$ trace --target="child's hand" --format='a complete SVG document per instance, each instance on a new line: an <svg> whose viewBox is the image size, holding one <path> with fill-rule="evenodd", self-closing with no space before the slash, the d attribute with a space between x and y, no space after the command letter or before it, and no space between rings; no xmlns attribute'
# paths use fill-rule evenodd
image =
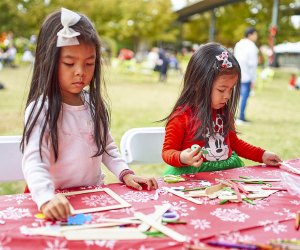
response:
<svg viewBox="0 0 300 250"><path fill-rule="evenodd" d="M181 151L180 155L180 159L181 163L189 165L189 166L200 167L203 162L202 154L201 149L200 147L194 150L193 150L189 148L185 149L186 150Z"/></svg>
<svg viewBox="0 0 300 250"><path fill-rule="evenodd" d="M53 220L58 220L65 219L69 216L71 215L70 207L69 202L66 197L62 194L56 194L54 198L41 206L41 211L45 216L47 218Z"/></svg>
<svg viewBox="0 0 300 250"><path fill-rule="evenodd" d="M263 164L264 163L268 165L276 166L280 165L281 160L275 153L267 151L265 151L262 157Z"/></svg>
<svg viewBox="0 0 300 250"><path fill-rule="evenodd" d="M138 190L142 190L142 186L139 184L146 184L147 186L147 190L157 189L158 187L157 181L153 178L140 177L132 174L128 174L123 177L123 180L127 186L132 187Z"/></svg>

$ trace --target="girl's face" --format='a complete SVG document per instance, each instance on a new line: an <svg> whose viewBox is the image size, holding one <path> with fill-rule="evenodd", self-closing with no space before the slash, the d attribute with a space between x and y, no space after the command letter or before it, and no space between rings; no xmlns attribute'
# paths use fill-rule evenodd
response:
<svg viewBox="0 0 300 250"><path fill-rule="evenodd" d="M227 102L231 97L234 87L236 84L238 79L238 75L236 74L232 74L234 75L221 75L216 78L213 84L213 87L211 97L212 104L211 105L213 109L219 109L224 107Z"/></svg>
<svg viewBox="0 0 300 250"><path fill-rule="evenodd" d="M61 48L59 58L58 74L58 78L63 100L63 102L72 105L83 105L80 94L84 87L85 87L89 84L93 77L95 68L96 50L94 45L88 44L82 44L71 46L66 46Z"/></svg>

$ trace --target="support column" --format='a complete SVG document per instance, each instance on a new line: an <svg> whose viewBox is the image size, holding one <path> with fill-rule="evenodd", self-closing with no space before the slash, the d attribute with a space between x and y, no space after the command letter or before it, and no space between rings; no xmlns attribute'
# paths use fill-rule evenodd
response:
<svg viewBox="0 0 300 250"><path fill-rule="evenodd" d="M269 58L269 65L277 66L275 64L275 57L274 48L276 40L275 41L277 31L278 21L278 20L279 0L274 0L273 4L272 15L272 20L271 25L269 31L269 45L272 51L272 55Z"/></svg>
<svg viewBox="0 0 300 250"><path fill-rule="evenodd" d="M215 40L215 22L216 18L215 14L215 10L213 9L214 10L210 11L210 17L209 32L209 41L212 42Z"/></svg>

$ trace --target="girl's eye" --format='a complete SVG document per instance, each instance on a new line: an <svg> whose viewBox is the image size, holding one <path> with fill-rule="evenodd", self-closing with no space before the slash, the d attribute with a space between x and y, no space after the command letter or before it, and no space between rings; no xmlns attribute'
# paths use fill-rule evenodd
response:
<svg viewBox="0 0 300 250"><path fill-rule="evenodd" d="M64 62L64 66L65 65L70 67L74 65L73 63L68 63Z"/></svg>
<svg viewBox="0 0 300 250"><path fill-rule="evenodd" d="M226 91L224 90L218 89L218 91L222 93Z"/></svg>
<svg viewBox="0 0 300 250"><path fill-rule="evenodd" d="M87 66L94 66L96 64L93 62L91 63L87 63Z"/></svg>

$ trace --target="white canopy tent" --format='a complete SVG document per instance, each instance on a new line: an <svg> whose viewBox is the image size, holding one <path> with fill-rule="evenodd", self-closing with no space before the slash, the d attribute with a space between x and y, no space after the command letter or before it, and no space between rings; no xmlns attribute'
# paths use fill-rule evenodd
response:
<svg viewBox="0 0 300 250"><path fill-rule="evenodd" d="M300 53L300 42L293 43L287 42L285 43L279 44L274 47L274 49L275 53L279 54L280 53Z"/></svg>

